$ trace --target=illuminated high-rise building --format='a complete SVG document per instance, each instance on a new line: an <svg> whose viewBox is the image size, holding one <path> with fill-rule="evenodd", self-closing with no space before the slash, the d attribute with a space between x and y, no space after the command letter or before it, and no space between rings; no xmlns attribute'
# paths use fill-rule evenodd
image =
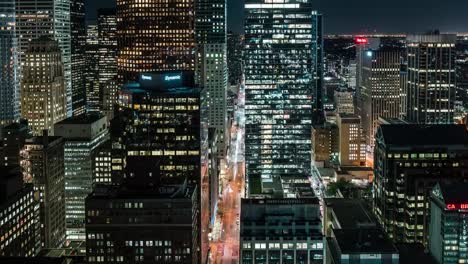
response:
<svg viewBox="0 0 468 264"><path fill-rule="evenodd" d="M15 0L4 0L0 2L0 126L8 124L18 120L20 115L19 102L20 99L19 94L18 64L17 55L17 37L15 31Z"/></svg>
<svg viewBox="0 0 468 264"><path fill-rule="evenodd" d="M59 137L48 136L45 132L44 135L39 137L35 137L27 140L21 154L22 160L21 162L23 174L23 178L26 183L33 183L34 186L35 196L39 198L40 210L40 219L41 228L40 232L41 246L44 248L59 248L65 243L65 192L64 169L64 145L63 140Z"/></svg>
<svg viewBox="0 0 468 264"><path fill-rule="evenodd" d="M79 115L81 116L71 117L55 124L54 129L55 135L63 138L64 142L65 189L66 238L67 242L78 241L85 241L85 198L92 192L93 180L93 158L95 150L108 139L107 118L97 115Z"/></svg>
<svg viewBox="0 0 468 264"><path fill-rule="evenodd" d="M40 239L39 204L34 195L34 190L32 184L23 184L22 174L18 166L0 166L0 235L4 239L0 239L0 256L11 256L32 257L37 255L41 248ZM3 263L9 263L7 260Z"/></svg>
<svg viewBox="0 0 468 264"><path fill-rule="evenodd" d="M64 70L64 81L66 94L67 110L68 117L72 114L72 76L71 71L72 67L71 58L71 39L70 6L70 0L16 0L16 29L18 38L21 67L24 67L26 54L29 47L29 43L34 40L43 36L47 36L57 41L61 52L61 58Z"/></svg>
<svg viewBox="0 0 468 264"><path fill-rule="evenodd" d="M106 104L114 105L112 104L116 102L116 96L115 82L117 79L117 25L116 9L98 9L98 38L99 46L98 74L99 86L100 110L103 111ZM114 102L107 102L104 100L110 100Z"/></svg>
<svg viewBox="0 0 468 264"><path fill-rule="evenodd" d="M360 88L360 93L362 100L362 104L361 115L364 134L367 146L373 147L374 143L374 138L377 127L377 122L380 117L385 118L400 118L400 105L401 101L400 94L400 77L401 62L403 51L399 49L387 47L382 47L377 49L367 49L362 59L362 82Z"/></svg>
<svg viewBox="0 0 468 264"><path fill-rule="evenodd" d="M227 7L226 0L196 0L195 3L196 12L195 27L197 51L196 62L196 78L199 85L204 88L204 100L207 118L208 127L216 129L218 141L217 156L222 159L225 155L225 144L227 120L227 102L226 104L228 81L227 54L227 13Z"/></svg>
<svg viewBox="0 0 468 264"><path fill-rule="evenodd" d="M294 0L287 3L277 3L266 0L246 0L245 5L245 36L246 120L246 167L249 184L259 184L264 185L288 176L299 176L308 177L311 173L311 136L313 117L316 112L319 101L318 94L319 73L321 53L320 49L321 41L318 37L320 15L314 11L310 0Z"/></svg>
<svg viewBox="0 0 468 264"><path fill-rule="evenodd" d="M144 72L148 72L172 70L194 70L195 60L195 33L194 26L195 22L194 7L194 1L180 0L148 0L143 3L138 0L117 0L118 36L118 75L120 84L124 84L138 80L139 73Z"/></svg>
<svg viewBox="0 0 468 264"><path fill-rule="evenodd" d="M99 92L99 43L98 25L88 25L87 30L86 46L85 59L85 81L87 104L87 112L92 113L99 113L99 103L100 99Z"/></svg>
<svg viewBox="0 0 468 264"><path fill-rule="evenodd" d="M228 65L229 85L237 85L241 83L242 79L243 71L242 73L243 67L243 62L244 40L244 36L230 32L229 32L227 36L227 57Z"/></svg>
<svg viewBox="0 0 468 264"><path fill-rule="evenodd" d="M405 243L422 243L427 246L431 208L430 197L432 190L437 183L459 183L468 181L468 133L464 125L418 124L409 124L399 123L381 125L377 130L374 154L374 171L375 177L373 185L373 208L377 218L387 234L394 242Z"/></svg>
<svg viewBox="0 0 468 264"><path fill-rule="evenodd" d="M407 37L408 69L408 84L407 89L408 93L407 118L410 122L425 124L444 123L453 123L456 82L455 51L456 35L435 33L426 35L411 35Z"/></svg>
<svg viewBox="0 0 468 264"><path fill-rule="evenodd" d="M342 166L365 166L366 162L366 153L365 140L363 135L361 117L357 115L353 114L339 114L337 117L337 121L339 137L339 161Z"/></svg>
<svg viewBox="0 0 468 264"><path fill-rule="evenodd" d="M124 160L123 164L125 185L157 186L164 183L177 182L188 179L190 183L199 183L200 176L200 89L193 87L193 75L188 72L168 72L161 74L142 74L138 83L128 85L119 92L118 114L114 119L111 127L114 146L120 145L124 152Z"/></svg>
<svg viewBox="0 0 468 264"><path fill-rule="evenodd" d="M125 85L119 93L118 111L111 123L112 152L112 171L122 176L120 180L114 178L110 187L108 175L96 174L106 186L97 186L86 202L87 218L86 230L87 234L87 245L91 247L87 252L88 263L102 262L111 263L125 262L130 263L146 262L157 263L200 263L200 179L201 165L200 110L200 89L195 87L192 72L171 71L163 73L146 73L140 75L139 82ZM101 243L105 232L105 239L114 245L115 251L104 251L106 245ZM99 156L105 161L109 161L107 151L101 148ZM140 251L131 250L138 245L149 247ZM122 229L126 235L122 237ZM108 226L106 221L113 224Z"/></svg>
<svg viewBox="0 0 468 264"><path fill-rule="evenodd" d="M42 130L48 130L53 131L53 125L58 122L66 118L67 111L66 92L63 65L61 57L61 53L57 42L47 37L42 37L30 42L30 46L24 56L22 71L23 78L21 84L21 99L22 97L21 117L27 120L31 130L34 135L42 135Z"/></svg>
<svg viewBox="0 0 468 264"><path fill-rule="evenodd" d="M72 105L73 115L76 116L86 113L86 99L85 76L85 63L86 41L86 32L85 9L85 0L70 0L70 15L71 37L71 63L72 85Z"/></svg>

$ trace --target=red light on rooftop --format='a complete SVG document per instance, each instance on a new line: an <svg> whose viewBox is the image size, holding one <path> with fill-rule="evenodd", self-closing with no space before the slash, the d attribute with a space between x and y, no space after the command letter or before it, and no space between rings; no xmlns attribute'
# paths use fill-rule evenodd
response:
<svg viewBox="0 0 468 264"><path fill-rule="evenodd" d="M355 39L355 44L361 45L368 44L368 39L363 37L358 37L356 38Z"/></svg>

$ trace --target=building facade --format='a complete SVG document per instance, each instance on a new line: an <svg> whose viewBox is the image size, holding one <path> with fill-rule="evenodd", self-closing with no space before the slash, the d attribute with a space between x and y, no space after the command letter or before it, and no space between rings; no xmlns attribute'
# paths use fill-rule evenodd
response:
<svg viewBox="0 0 468 264"><path fill-rule="evenodd" d="M100 109L99 78L99 34L97 25L88 25L87 28L86 49L85 56L85 79L87 111L89 113L99 113Z"/></svg>
<svg viewBox="0 0 468 264"><path fill-rule="evenodd" d="M43 130L50 130L53 134L53 125L67 117L67 98L64 75L64 72L60 49L57 42L47 37L42 37L30 42L30 46L24 56L22 71L23 78L21 84L21 117L27 120L32 133L35 135L42 135Z"/></svg>
<svg viewBox="0 0 468 264"><path fill-rule="evenodd" d="M141 74L140 83L130 84L119 92L118 116L114 118L112 129L113 142L123 150L123 155L126 185L144 185L157 186L162 183L183 181L187 179L191 183L197 184L200 179L200 151L201 147L200 130L200 89L194 87L193 76L190 72L169 72L157 74Z"/></svg>
<svg viewBox="0 0 468 264"><path fill-rule="evenodd" d="M353 114L341 114L337 116L337 122L339 134L339 161L342 166L366 166L366 152L365 141L361 126L362 124L360 116Z"/></svg>
<svg viewBox="0 0 468 264"><path fill-rule="evenodd" d="M113 109L108 105L112 105L116 103L117 93L117 89L115 89L117 78L117 57L118 53L117 46L117 18L115 9L98 9L98 29L99 55L98 65L99 97L99 107L101 111L106 111L108 117L110 113L109 108Z"/></svg>
<svg viewBox="0 0 468 264"><path fill-rule="evenodd" d="M227 35L227 53L229 84L232 85L238 85L241 83L243 76L243 59L244 41L244 37L245 36L230 32Z"/></svg>
<svg viewBox="0 0 468 264"><path fill-rule="evenodd" d="M148 72L174 70L194 70L195 66L195 1L175 0L177 1L154 0L150 0L141 5L139 0L118 0L117 3L118 34L118 80L121 85L130 82L138 81L139 73Z"/></svg>
<svg viewBox="0 0 468 264"><path fill-rule="evenodd" d="M0 3L0 126L6 125L19 120L20 114L19 104L20 100L19 75L18 77L19 69L16 31L15 24L15 0L5 0Z"/></svg>
<svg viewBox="0 0 468 264"><path fill-rule="evenodd" d="M23 174L23 178L26 183L32 183L34 186L35 197L39 198L40 210L40 219L41 228L40 232L41 246L44 248L59 248L64 244L66 235L65 230L66 225L65 218L65 191L64 168L64 144L61 138L48 136L45 132L44 136L28 139L21 153L22 159L21 163Z"/></svg>
<svg viewBox="0 0 468 264"><path fill-rule="evenodd" d="M82 115L74 117L68 118L55 124L55 135L63 138L64 142L65 191L66 236L67 242L78 241L85 241L85 198L92 192L93 182L93 162L92 157L97 148L109 138L107 120L104 116Z"/></svg>
<svg viewBox="0 0 468 264"><path fill-rule="evenodd" d="M198 229L199 225L197 190L183 185L162 186L158 189L150 191L142 190L129 191L107 187L103 189L96 189L86 200L87 222L86 220L87 263L176 263L195 264L199 263Z"/></svg>
<svg viewBox="0 0 468 264"><path fill-rule="evenodd" d="M455 51L456 35L444 34L431 34L429 35L411 35L407 37L408 69L408 93L407 118L410 122L426 124L448 124L453 123L455 94L456 88Z"/></svg>
<svg viewBox="0 0 468 264"><path fill-rule="evenodd" d="M427 245L429 214L429 201L430 193L436 184L440 182L449 183L456 183L468 180L468 145L468 133L464 125L428 125L406 124L380 125L377 132L374 156L374 201L373 208L376 215L385 231L394 242L411 243L420 243Z"/></svg>
<svg viewBox="0 0 468 264"><path fill-rule="evenodd" d="M2 165L7 166L20 166L20 162L21 160L20 155L20 151L23 149L26 139L30 137L29 130L27 124L21 123L14 123L7 126L2 129L2 133L1 135L3 139L3 156Z"/></svg>
<svg viewBox="0 0 468 264"><path fill-rule="evenodd" d="M241 204L240 237L240 263L244 264L267 263L306 263L310 264L317 263L323 263L323 239L319 203L318 198L302 198L298 199L243 199Z"/></svg>
<svg viewBox="0 0 468 264"><path fill-rule="evenodd" d="M85 69L86 35L85 4L85 0L70 0L70 13L71 47L71 61L72 95L72 107L73 115L76 116L86 113L86 99L85 76Z"/></svg>
<svg viewBox="0 0 468 264"><path fill-rule="evenodd" d="M19 37L18 46L20 54L20 59L21 67L25 67L26 55L29 49L30 42L38 38L45 36L49 37L57 41L61 55L61 61L63 65L64 75L63 75L66 94L67 115L72 115L72 76L71 71L72 67L71 58L71 31L70 0L52 0L48 1L38 0L16 0L16 30Z"/></svg>
<svg viewBox="0 0 468 264"><path fill-rule="evenodd" d="M11 256L32 257L37 255L41 249L40 239L39 204L35 196L32 184L23 185L22 175L18 166L8 166L6 167L0 166L0 251L0 257Z"/></svg>
<svg viewBox="0 0 468 264"><path fill-rule="evenodd" d="M377 121L379 117L388 118L400 118L400 75L401 61L403 52L399 49L384 47L376 49L368 49L363 59L361 94L362 96L362 122L367 146L372 147L374 143L375 132L377 127Z"/></svg>
<svg viewBox="0 0 468 264"><path fill-rule="evenodd" d="M247 0L245 4L245 55L246 101L245 105L246 125L246 169L248 181L277 181L284 177L302 175L307 178L311 173L311 130L317 99L317 74L319 47L319 41L316 31L318 26L315 19L315 14L312 8L312 1L291 1L286 4L262 0Z"/></svg>
<svg viewBox="0 0 468 264"><path fill-rule="evenodd" d="M466 194L468 190L468 183L458 184L445 184L441 183L436 185L431 193L430 202L429 250L431 254L440 264L457 263L463 263L468 261L468 250L466 242L468 238L467 232L468 226L468 204L466 200Z"/></svg>

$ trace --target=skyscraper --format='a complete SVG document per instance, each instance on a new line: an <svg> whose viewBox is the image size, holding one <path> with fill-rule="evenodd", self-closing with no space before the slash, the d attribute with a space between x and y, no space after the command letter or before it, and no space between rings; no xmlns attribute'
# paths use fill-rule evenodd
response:
<svg viewBox="0 0 468 264"><path fill-rule="evenodd" d="M5 0L0 3L0 126L8 124L13 122L19 120L20 111L19 106L19 85L17 51L17 38L15 30L15 0Z"/></svg>
<svg viewBox="0 0 468 264"><path fill-rule="evenodd" d="M295 0L284 3L275 3L265 0L247 0L245 4L245 39L246 43L245 56L246 102L246 168L249 181L253 180L267 182L276 181L284 177L293 176L301 176L308 177L311 173L311 140L312 120L317 100L316 80L319 46L316 31L318 26L316 14L312 8L312 1L308 0L303 1Z"/></svg>
<svg viewBox="0 0 468 264"><path fill-rule="evenodd" d="M374 212L385 231L393 241L405 243L422 243L427 245L428 231L428 225L430 214L430 204L429 200L431 191L437 183L453 183L466 182L468 178L468 145L468 133L464 125L430 125L408 124L391 124L380 126L377 131L374 155L374 170L375 178L373 186L374 200Z"/></svg>
<svg viewBox="0 0 468 264"><path fill-rule="evenodd" d="M206 98L203 99L206 111L208 127L216 129L218 140L217 154L219 158L223 158L225 154L225 144L227 120L227 103L226 103L228 83L227 52L227 7L226 0L195 0L195 12L196 16L195 23L195 30L197 50L196 63L196 76L198 84L204 88L204 94Z"/></svg>
<svg viewBox="0 0 468 264"><path fill-rule="evenodd" d="M76 116L86 113L86 99L85 76L85 63L86 41L86 32L85 9L85 0L70 0L70 15L71 37L71 63L72 85L72 105L73 115Z"/></svg>
<svg viewBox="0 0 468 264"><path fill-rule="evenodd" d="M71 62L71 45L70 0L50 0L46 1L40 0L16 0L16 21L17 33L19 40L19 46L21 67L23 67L26 53L29 47L29 43L33 40L43 36L47 36L57 41L61 52L61 58L64 70L64 81L66 94L67 110L67 115L72 115L72 78L71 71L72 67Z"/></svg>
<svg viewBox="0 0 468 264"><path fill-rule="evenodd" d="M21 153L22 161L23 178L26 183L33 183L35 193L35 197L39 197L40 205L40 217L41 229L40 233L41 245L44 248L58 248L62 246L65 241L65 192L64 169L64 146L61 138L48 136L45 132L42 137L35 137L27 140Z"/></svg>
<svg viewBox="0 0 468 264"><path fill-rule="evenodd" d="M375 49L368 49L362 59L362 82L360 88L360 94L362 97L362 110L361 115L364 134L367 146L373 146L375 133L379 117L388 118L400 118L400 77L401 59L403 54L402 50L388 47L382 47Z"/></svg>
<svg viewBox="0 0 468 264"><path fill-rule="evenodd" d="M118 67L119 83L124 84L138 80L139 73L170 70L193 70L195 61L194 1L178 0L169 1L163 0L148 0L143 4L138 0L117 0L118 36L118 46L119 52Z"/></svg>
<svg viewBox="0 0 468 264"><path fill-rule="evenodd" d="M438 34L437 32L433 34L421 35L411 35L407 37L408 65L408 92L407 119L412 122L419 123L453 123L454 110L456 74L455 69L455 51L456 35L444 34Z"/></svg>
<svg viewBox="0 0 468 264"><path fill-rule="evenodd" d="M93 182L93 163L92 159L97 148L108 139L107 119L105 117L96 115L79 115L81 116L72 117L55 124L54 130L56 136L62 137L64 141L65 188L66 238L68 242L75 241L85 241L85 198L92 192Z"/></svg>
<svg viewBox="0 0 468 264"><path fill-rule="evenodd" d="M244 36L230 32L229 32L227 36L227 57L228 65L229 85L238 85L242 81L243 69L243 60L244 40Z"/></svg>
<svg viewBox="0 0 468 264"><path fill-rule="evenodd" d="M40 239L39 205L38 201L34 196L33 186L30 184L23 184L22 174L18 166L8 166L6 167L0 166L0 236L4 238L0 240L0 256L11 256L32 257L37 255L41 248Z"/></svg>
<svg viewBox="0 0 468 264"><path fill-rule="evenodd" d="M48 130L53 131L53 124L66 118L67 110L66 93L63 66L60 49L57 42L47 37L42 37L30 42L30 46L24 55L22 71L23 78L21 84L22 103L21 114L22 118L27 119L31 130L34 135L42 135L43 130Z"/></svg>
<svg viewBox="0 0 468 264"><path fill-rule="evenodd" d="M100 109L99 102L100 98L99 93L99 41L98 25L88 25L87 30L86 44L85 61L85 81L87 104L87 111L90 113L99 113Z"/></svg>
<svg viewBox="0 0 468 264"><path fill-rule="evenodd" d="M116 93L115 84L117 80L117 24L116 9L98 9L98 35L99 49L98 71L100 107L101 111L104 110L104 106L108 104L112 105L116 102L115 98L117 97ZM107 102L104 100L109 100L114 102ZM114 91L107 91L112 90Z"/></svg>
<svg viewBox="0 0 468 264"><path fill-rule="evenodd" d="M139 82L126 85L119 93L118 111L111 123L112 150L113 176L112 183L120 186L99 186L87 199L86 208L87 212L87 245L91 245L92 249L87 251L88 261L92 263L105 261L109 263L122 262L133 263L143 261L158 263L199 263L200 259L200 178L201 167L200 108L200 89L194 86L193 72L172 71L163 73L145 73L140 75ZM112 246L102 244L103 233ZM110 247L116 249L102 254L103 250ZM152 247L134 251L132 247ZM115 175L121 175L121 179L114 182ZM106 158L105 149L99 156ZM122 229L128 235L122 236ZM101 181L107 184L109 179ZM107 221L113 225L107 226Z"/></svg>
<svg viewBox="0 0 468 264"><path fill-rule="evenodd" d="M125 186L152 186L156 187L162 184L180 182L186 179L193 184L197 184L200 180L200 89L193 86L193 75L189 72L169 72L158 74L142 74L138 83L128 85L119 92L119 114L114 118L112 126L113 145L121 145L124 155Z"/></svg>

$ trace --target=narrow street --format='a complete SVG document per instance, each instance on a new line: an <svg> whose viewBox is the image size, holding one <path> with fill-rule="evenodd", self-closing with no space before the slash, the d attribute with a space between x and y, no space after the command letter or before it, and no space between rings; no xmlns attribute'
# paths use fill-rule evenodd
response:
<svg viewBox="0 0 468 264"><path fill-rule="evenodd" d="M241 198L244 197L245 170L244 151L244 92L242 87L238 93L237 107L234 114L234 120L231 128L231 139L229 151L226 161L227 167L222 174L223 178L219 178L223 185L223 191L218 203L219 213L216 219L212 233L212 240L210 244L211 251L210 263L223 264L231 264L238 263L239 255L239 250L240 206Z"/></svg>

